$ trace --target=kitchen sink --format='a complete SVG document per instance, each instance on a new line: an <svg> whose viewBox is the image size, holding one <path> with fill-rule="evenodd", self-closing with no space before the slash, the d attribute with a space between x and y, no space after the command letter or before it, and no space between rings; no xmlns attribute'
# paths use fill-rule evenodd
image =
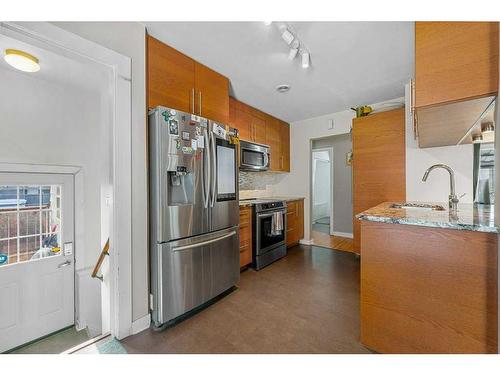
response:
<svg viewBox="0 0 500 375"><path fill-rule="evenodd" d="M440 211L444 211L445 209L444 207L440 205L436 205L421 203L393 203L395 204L391 204L390 208L395 208L402 209L400 208L409 209L414 209L429 210Z"/></svg>

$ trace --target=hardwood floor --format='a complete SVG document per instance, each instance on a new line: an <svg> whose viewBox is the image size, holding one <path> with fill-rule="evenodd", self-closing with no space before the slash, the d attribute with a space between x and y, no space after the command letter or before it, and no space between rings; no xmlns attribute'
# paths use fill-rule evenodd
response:
<svg viewBox="0 0 500 375"><path fill-rule="evenodd" d="M354 252L353 243L353 239L345 237L337 236L332 236L326 233L320 231L312 230L311 233L311 238L314 242L315 245L332 249L349 252Z"/></svg>
<svg viewBox="0 0 500 375"><path fill-rule="evenodd" d="M129 353L367 353L371 352L360 344L359 337L359 260L352 254L311 246L297 246L290 249L287 256L258 272L250 269L242 273L238 289L190 318L162 332L156 332L150 329L122 340L122 344Z"/></svg>

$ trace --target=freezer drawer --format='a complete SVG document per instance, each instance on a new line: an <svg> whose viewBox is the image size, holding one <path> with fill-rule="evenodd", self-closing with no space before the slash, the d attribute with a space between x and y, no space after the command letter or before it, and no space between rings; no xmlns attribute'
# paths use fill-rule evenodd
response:
<svg viewBox="0 0 500 375"><path fill-rule="evenodd" d="M237 226L228 229L203 235L156 245L156 249L152 253L152 269L153 321L156 326L163 324L197 307L215 297L238 283L239 279L239 230Z"/></svg>

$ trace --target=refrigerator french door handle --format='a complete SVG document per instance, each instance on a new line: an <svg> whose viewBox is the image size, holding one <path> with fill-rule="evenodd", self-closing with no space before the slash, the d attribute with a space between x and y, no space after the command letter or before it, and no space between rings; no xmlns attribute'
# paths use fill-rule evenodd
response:
<svg viewBox="0 0 500 375"><path fill-rule="evenodd" d="M213 207L215 202L216 196L216 190L217 174L216 153L216 141L213 132L210 132L210 136L212 141L211 143L211 147L212 155L211 154L212 162L212 196L211 198L210 207Z"/></svg>
<svg viewBox="0 0 500 375"><path fill-rule="evenodd" d="M237 232L233 230L233 231L219 237L204 241L191 244L172 248L172 251L175 252L179 251L186 250L203 246L214 243L233 236L237 234Z"/></svg>
<svg viewBox="0 0 500 375"><path fill-rule="evenodd" d="M205 147L203 162L203 196L204 208L208 208L210 197L210 188L211 166L210 150L209 139L205 128L203 135L204 139Z"/></svg>

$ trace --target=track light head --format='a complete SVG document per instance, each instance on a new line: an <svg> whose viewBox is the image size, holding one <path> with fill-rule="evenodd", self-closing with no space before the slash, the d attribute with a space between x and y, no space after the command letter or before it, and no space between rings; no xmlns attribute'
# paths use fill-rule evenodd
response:
<svg viewBox="0 0 500 375"><path fill-rule="evenodd" d="M294 35L287 29L285 28L282 34L282 37L285 42L289 45L291 44L294 39Z"/></svg>
<svg viewBox="0 0 500 375"><path fill-rule="evenodd" d="M302 55L302 67L305 68L309 68L310 64L310 56L308 52L303 52Z"/></svg>

